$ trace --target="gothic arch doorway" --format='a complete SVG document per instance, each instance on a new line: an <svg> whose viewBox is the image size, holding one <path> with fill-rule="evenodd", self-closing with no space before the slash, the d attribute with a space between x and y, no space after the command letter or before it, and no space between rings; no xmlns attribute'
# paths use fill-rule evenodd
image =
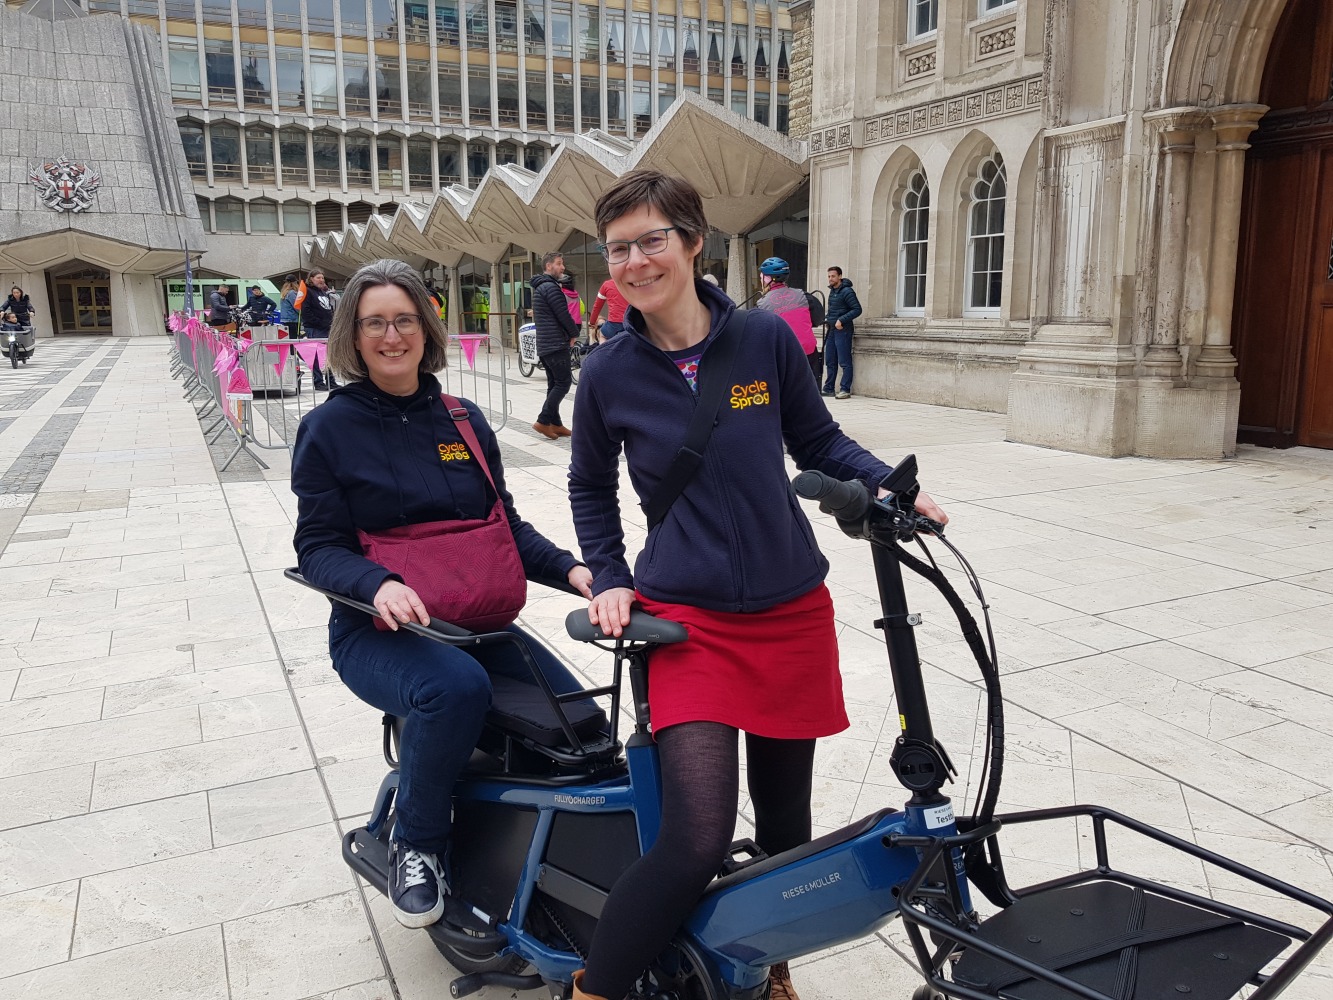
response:
<svg viewBox="0 0 1333 1000"><path fill-rule="evenodd" d="M1291 0L1282 15L1268 57L1258 101L1271 107L1250 139L1240 237L1233 338L1241 396L1238 440L1278 447L1301 445L1333 449L1333 8L1324 0Z"/></svg>

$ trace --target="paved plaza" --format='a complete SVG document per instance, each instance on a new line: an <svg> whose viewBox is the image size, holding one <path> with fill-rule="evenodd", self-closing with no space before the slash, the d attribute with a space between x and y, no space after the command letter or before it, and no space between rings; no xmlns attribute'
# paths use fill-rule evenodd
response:
<svg viewBox="0 0 1333 1000"><path fill-rule="evenodd" d="M340 686L327 661L324 600L285 581L295 512L282 453L265 453L267 472L243 456L221 477L192 408L168 373L168 338L43 340L28 366L0 373L0 874L0 999L423 1000L444 996L453 973L423 934L398 927L381 897L358 882L339 858L340 834L362 821L382 774L379 716ZM923 484L953 516L949 535L980 572L991 607L1008 705L1004 808L1103 803L1328 897L1333 886L1333 452L1242 449L1234 461L1109 460L1005 443L1003 415L859 398L828 403L852 435L888 460L915 451ZM829 557L852 728L819 745L814 813L820 834L904 798L887 763L897 728L867 550L812 510L816 533ZM942 602L909 581L938 733L961 772L954 795L960 805L979 776L983 704L975 667ZM568 444L539 438L527 428L540 406L539 382L514 376L507 390L513 414L499 434L519 511L557 542L574 547L564 494ZM899 928L800 962L793 975L803 1000L906 1000L919 981L906 962ZM1313 912L1262 898L1246 882L1138 839L1112 838L1113 857L1124 869L1310 925ZM1072 825L1007 838L1010 874L1018 885L1092 864L1090 828ZM535 592L523 620L592 684L606 680L609 664L559 633L572 598ZM1285 995L1306 1000L1333 997L1333 955Z"/></svg>

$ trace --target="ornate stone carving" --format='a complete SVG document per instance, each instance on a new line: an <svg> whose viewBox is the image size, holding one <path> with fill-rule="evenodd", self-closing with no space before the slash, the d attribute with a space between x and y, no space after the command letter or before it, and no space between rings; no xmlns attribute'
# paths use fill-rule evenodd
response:
<svg viewBox="0 0 1333 1000"><path fill-rule="evenodd" d="M935 51L932 50L908 59L906 75L909 79L933 72L936 67L937 59Z"/></svg>
<svg viewBox="0 0 1333 1000"><path fill-rule="evenodd" d="M980 36L978 42L978 56L983 57L999 53L1014 47L1016 43L1016 25L1011 25L1005 28Z"/></svg>
<svg viewBox="0 0 1333 1000"><path fill-rule="evenodd" d="M71 161L63 155L54 160L45 162L29 171L29 181L37 188L40 200L49 208L55 211L76 214L87 211L92 206L94 196L101 186L101 175L84 164Z"/></svg>

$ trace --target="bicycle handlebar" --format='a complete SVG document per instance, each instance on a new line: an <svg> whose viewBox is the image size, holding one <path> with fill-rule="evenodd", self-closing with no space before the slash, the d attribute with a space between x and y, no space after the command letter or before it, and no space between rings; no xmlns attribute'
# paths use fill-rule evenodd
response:
<svg viewBox="0 0 1333 1000"><path fill-rule="evenodd" d="M863 520L869 511L873 500L867 487L860 480L840 481L816 470L808 470L800 473L793 481L793 487L799 496L805 499L819 501L821 511L834 517L839 521L856 522Z"/></svg>

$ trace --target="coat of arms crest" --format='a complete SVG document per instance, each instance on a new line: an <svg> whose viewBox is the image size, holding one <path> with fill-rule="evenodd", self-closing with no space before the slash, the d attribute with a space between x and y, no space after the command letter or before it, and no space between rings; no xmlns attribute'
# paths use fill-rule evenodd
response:
<svg viewBox="0 0 1333 1000"><path fill-rule="evenodd" d="M53 161L48 161L30 171L29 179L37 189L42 202L54 211L77 213L85 211L91 207L94 193L101 187L101 175L83 164L72 162L64 155Z"/></svg>

